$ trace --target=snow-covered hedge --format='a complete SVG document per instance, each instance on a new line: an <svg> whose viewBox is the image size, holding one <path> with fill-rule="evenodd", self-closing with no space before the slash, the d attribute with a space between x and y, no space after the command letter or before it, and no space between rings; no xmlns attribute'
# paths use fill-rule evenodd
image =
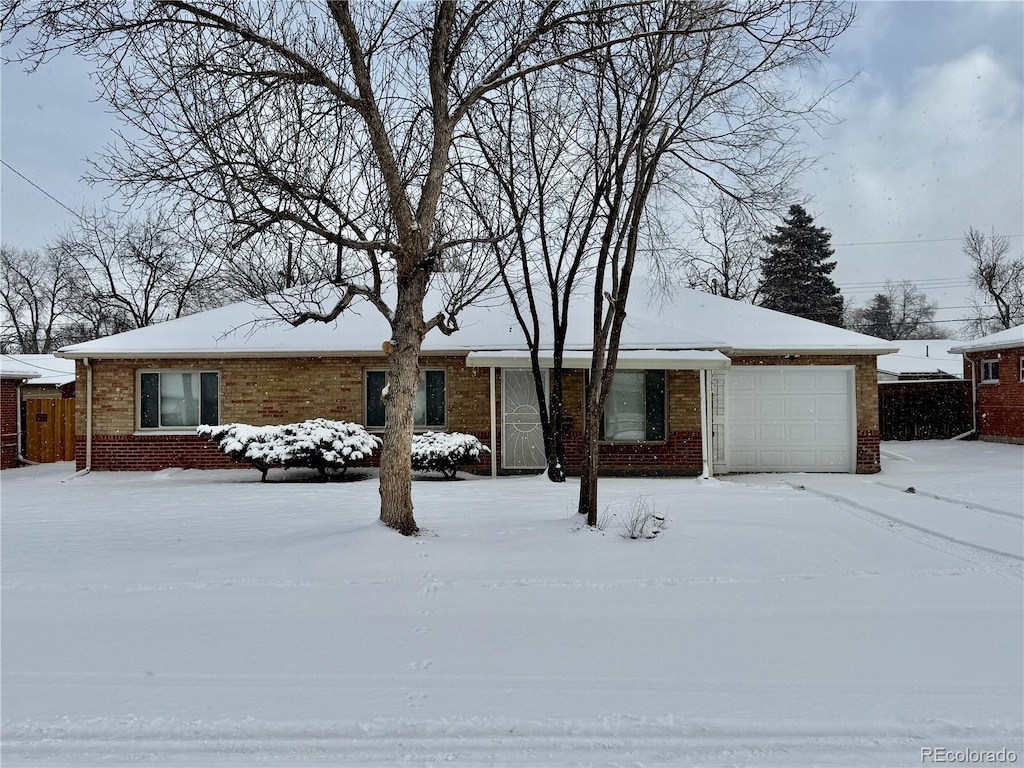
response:
<svg viewBox="0 0 1024 768"><path fill-rule="evenodd" d="M371 435L359 424L318 418L298 423L266 426L254 426L238 423L215 426L202 425L196 428L199 435L217 443L220 450L237 462L247 462L262 472L261 480L265 481L270 468L278 467L285 468L301 467L317 469L323 477L330 471L345 471L350 465L367 458L381 445L380 439Z"/></svg>
<svg viewBox="0 0 1024 768"><path fill-rule="evenodd" d="M412 445L412 469L419 471L436 471L450 479L454 479L458 470L465 465L475 463L483 452L490 452L475 436L456 432L444 433L426 432L413 437Z"/></svg>

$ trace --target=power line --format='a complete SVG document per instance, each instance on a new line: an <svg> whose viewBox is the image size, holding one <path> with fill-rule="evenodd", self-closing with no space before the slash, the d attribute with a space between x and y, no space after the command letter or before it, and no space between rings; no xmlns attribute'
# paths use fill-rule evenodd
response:
<svg viewBox="0 0 1024 768"><path fill-rule="evenodd" d="M918 239L865 242L841 243L833 244L834 247L884 245L928 243L955 242L962 242L964 237L956 238ZM1021 233L1011 235L1000 235L1011 238L1019 238L1024 237Z"/></svg>
<svg viewBox="0 0 1024 768"><path fill-rule="evenodd" d="M77 218L79 214L67 205L62 202L12 166L4 160L0 159L0 164L9 169L43 194L65 209Z"/></svg>

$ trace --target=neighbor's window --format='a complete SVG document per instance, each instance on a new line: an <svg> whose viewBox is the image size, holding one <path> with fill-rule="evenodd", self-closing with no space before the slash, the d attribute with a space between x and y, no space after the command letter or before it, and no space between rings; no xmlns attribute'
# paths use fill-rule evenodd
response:
<svg viewBox="0 0 1024 768"><path fill-rule="evenodd" d="M414 412L414 426L418 428L436 427L442 429L445 425L445 372L441 370L424 370L421 375L417 391ZM366 372L366 427L383 427L385 422L385 412L383 392L387 382L387 371L373 370Z"/></svg>
<svg viewBox="0 0 1024 768"><path fill-rule="evenodd" d="M602 419L601 439L608 441L661 441L665 439L665 372L661 370L620 371L615 374Z"/></svg>
<svg viewBox="0 0 1024 768"><path fill-rule="evenodd" d="M1020 376L1020 381L1024 382L1024 354L1019 358Z"/></svg>
<svg viewBox="0 0 1024 768"><path fill-rule="evenodd" d="M999 380L999 360L983 360L981 363L981 381L984 383L997 383Z"/></svg>
<svg viewBox="0 0 1024 768"><path fill-rule="evenodd" d="M201 424L217 425L219 417L219 376L218 372L198 371L145 371L139 373L138 387L139 395L139 428L147 429L196 427Z"/></svg>

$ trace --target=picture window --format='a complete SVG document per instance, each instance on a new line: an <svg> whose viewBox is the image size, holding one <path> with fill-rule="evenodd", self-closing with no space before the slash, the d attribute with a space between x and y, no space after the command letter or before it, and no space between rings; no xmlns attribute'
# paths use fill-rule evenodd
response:
<svg viewBox="0 0 1024 768"><path fill-rule="evenodd" d="M144 371L139 373L138 385L139 401L139 425L141 429L177 429L195 427L201 424L214 425L219 424L219 373L207 371Z"/></svg>
<svg viewBox="0 0 1024 768"><path fill-rule="evenodd" d="M600 439L606 441L635 441L656 442L665 440L665 372L661 370L616 371L603 414Z"/></svg>
<svg viewBox="0 0 1024 768"><path fill-rule="evenodd" d="M420 382L417 390L414 411L414 427L419 428L444 428L446 423L445 400L445 372L441 370L426 370L421 372ZM383 428L385 421L384 392L388 379L386 370L372 370L366 372L365 379L366 401L366 417L365 426L371 428Z"/></svg>

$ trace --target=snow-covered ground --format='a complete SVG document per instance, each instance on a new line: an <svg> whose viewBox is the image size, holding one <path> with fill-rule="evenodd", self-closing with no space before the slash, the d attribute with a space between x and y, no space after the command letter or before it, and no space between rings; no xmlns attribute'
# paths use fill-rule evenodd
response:
<svg viewBox="0 0 1024 768"><path fill-rule="evenodd" d="M601 502L617 515L602 533L580 529L572 508L578 484L553 485L542 478L418 480L414 492L421 537L404 538L376 523L377 481L260 484L255 470L98 473L61 482L73 471L67 463L2 472L2 764L149 765L921 765L922 750L1010 751L1024 762L1024 536L1024 448L983 443L886 443L882 475L763 475L717 481L602 479ZM640 494L669 522L653 541L619 537L616 522Z"/></svg>

